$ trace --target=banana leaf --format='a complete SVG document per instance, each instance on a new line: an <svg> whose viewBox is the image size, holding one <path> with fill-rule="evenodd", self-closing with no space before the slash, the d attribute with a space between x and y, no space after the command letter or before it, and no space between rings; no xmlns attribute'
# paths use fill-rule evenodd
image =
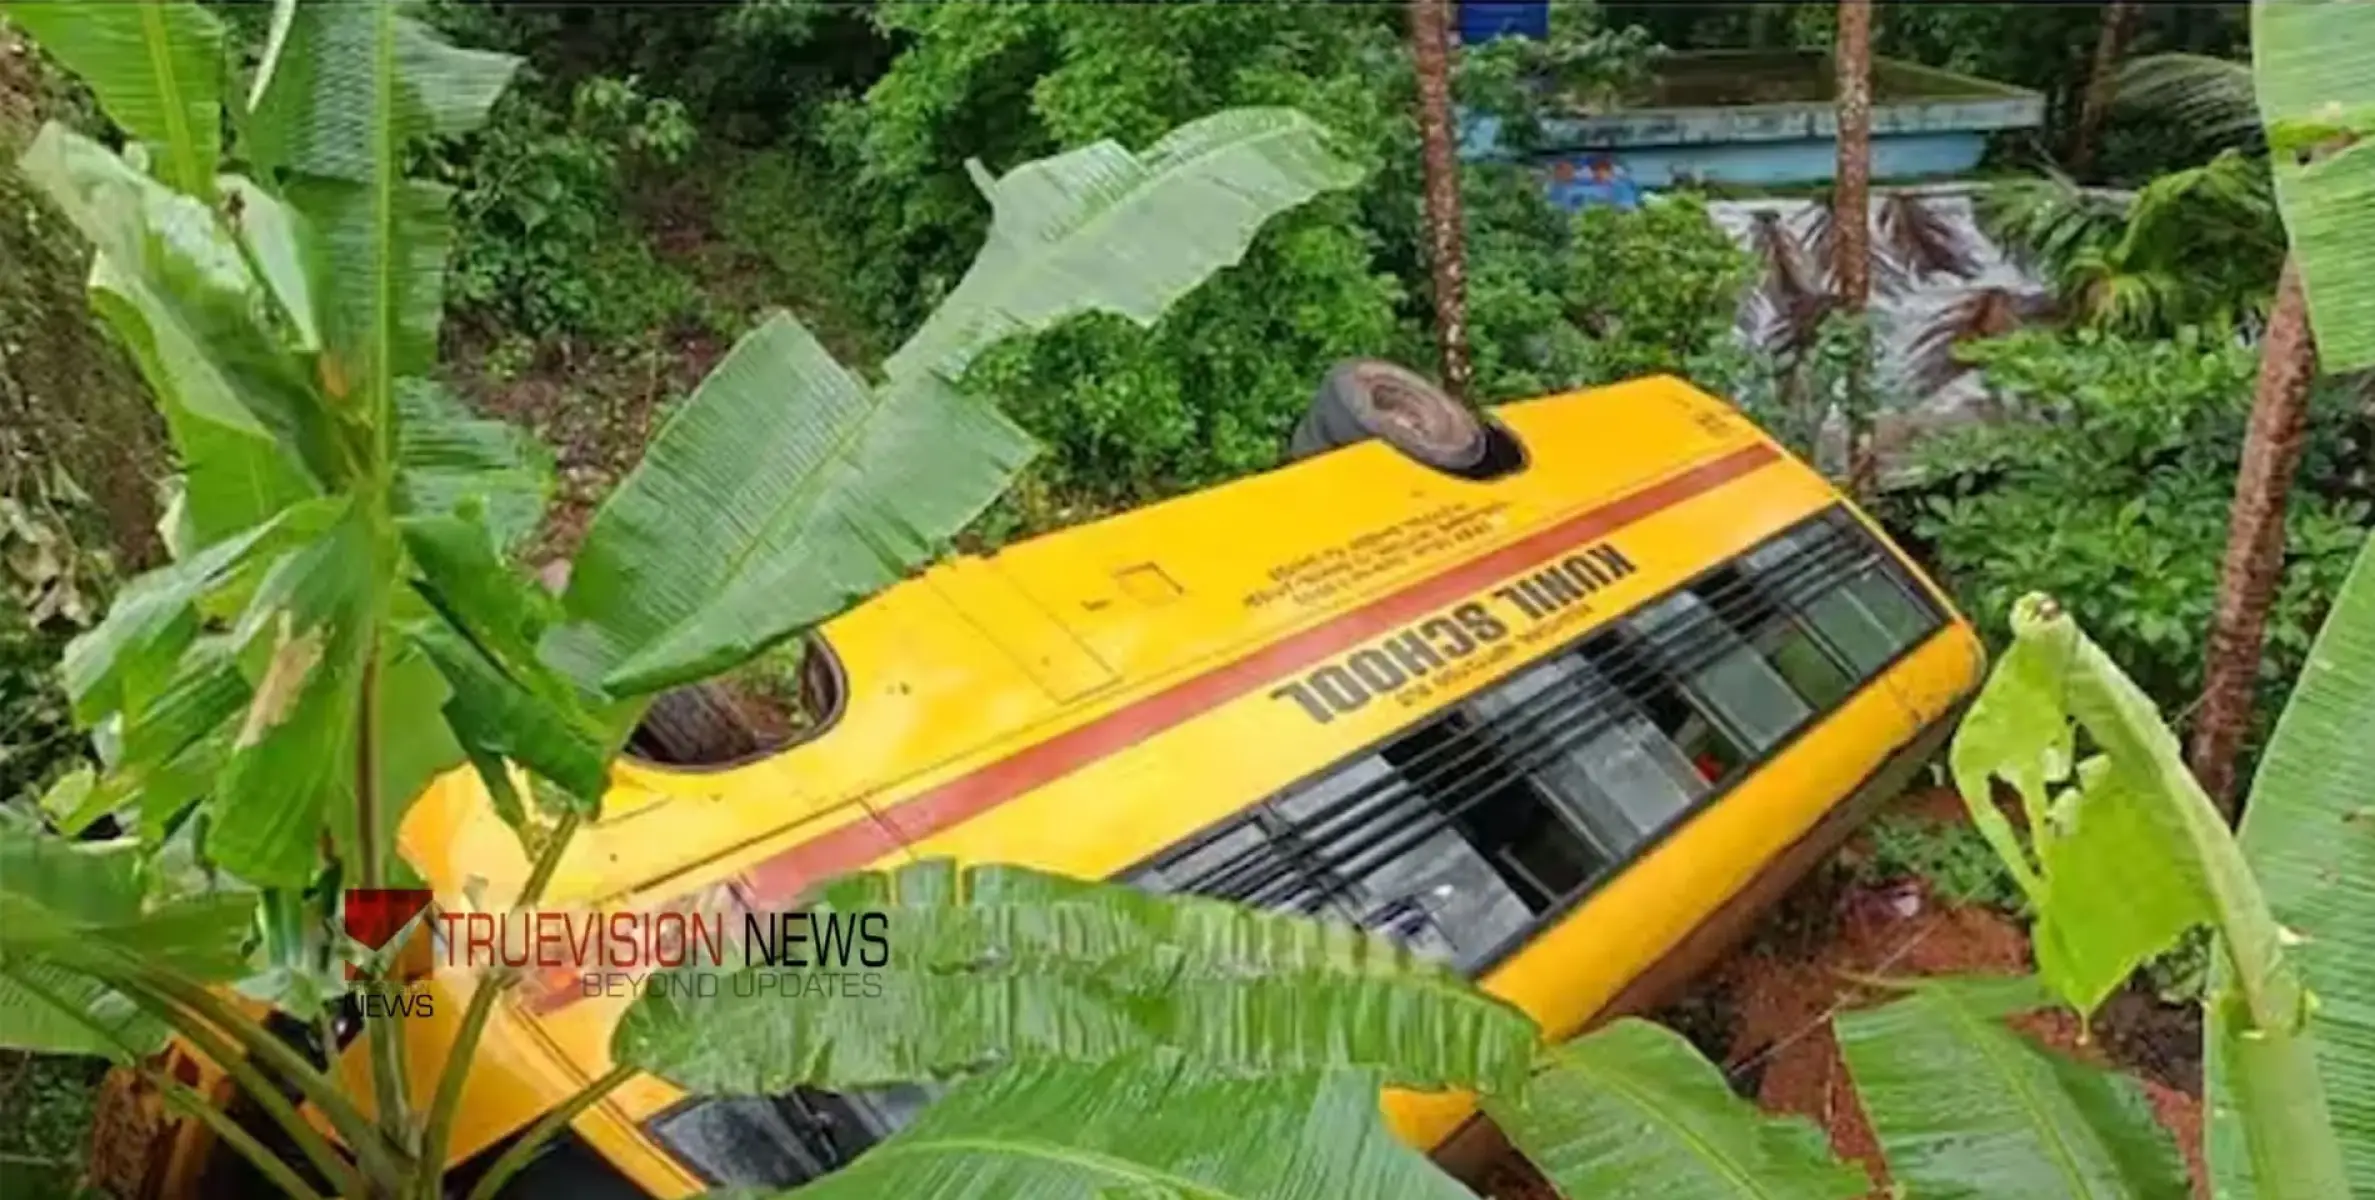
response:
<svg viewBox="0 0 2375 1200"><path fill-rule="evenodd" d="M1523 1086L1539 1034L1524 1013L1475 989L1442 965L1351 925L1251 910L1205 897L1153 895L1120 885L1090 884L1005 865L958 869L935 859L902 870L845 877L824 891L816 920L880 920L879 958L800 969L772 964L756 945L742 948L745 965L706 982L691 977L645 990L614 1032L613 1056L697 1091L773 1095L797 1086L845 1088L955 1079L997 1062L1042 1061L1100 1064L1168 1047L1203 1066L1243 1075L1351 1067L1376 1072L1395 1087L1513 1092ZM845 973L874 985L784 993L785 981L818 971Z"/></svg>
<svg viewBox="0 0 2375 1200"><path fill-rule="evenodd" d="M778 311L740 341L661 430L635 470L597 512L573 567L564 602L570 621L547 638L546 658L588 687L619 697L645 693L717 673L905 576L997 497L1034 450L1027 437L990 406L932 377L871 390L841 366L790 314Z"/></svg>
<svg viewBox="0 0 2375 1200"><path fill-rule="evenodd" d="M1487 1097L1484 1112L1564 1196L1594 1200L1844 1200L1866 1194L1872 1186L1865 1172L1836 1158L1821 1131L1800 1118L1765 1116L1732 1091L1720 1073L1680 1035L1645 1021L1625 1018L1550 1052L1522 1097Z"/></svg>
<svg viewBox="0 0 2375 1200"><path fill-rule="evenodd" d="M2337 595L2257 770L2240 830L2241 845L2278 922L2297 940L2289 951L2315 1001L2308 1017L2330 1116L2355 1196L2375 1196L2375 557L2371 539ZM2209 1134L2223 1195L2251 1196L2248 1151L2231 1115L2238 1105L2237 1082L2223 1054L2213 1054L2209 1074ZM2228 1045L2233 1013L2216 1005L2209 1013L2211 1047Z"/></svg>
<svg viewBox="0 0 2375 1200"><path fill-rule="evenodd" d="M2337 373L2375 365L2375 240L2367 234L2375 215L2375 68L2375 10L2353 0L2262 0L2252 5L2253 72L2259 109L2267 125L2277 195L2299 268L2323 367Z"/></svg>
<svg viewBox="0 0 2375 1200"><path fill-rule="evenodd" d="M427 374L433 365L450 231L446 188L403 176L408 153L424 137L461 135L477 127L518 66L511 56L452 47L391 3L303 3L289 19L284 48L245 125L244 151L260 171L283 179L281 189L317 238L321 277L335 284L316 300L325 350L317 372L332 402L351 402L388 445L397 422L397 380Z"/></svg>
<svg viewBox="0 0 2375 1200"><path fill-rule="evenodd" d="M0 1046L57 1053L99 1054L122 1060L160 1047L167 1031L106 984L105 975L122 956L172 968L200 980L229 980L245 969L240 947L252 921L253 895L231 892L196 895L150 907L144 894L141 855L128 841L82 844L46 833L30 820L12 812L0 814Z"/></svg>
<svg viewBox="0 0 2375 1200"><path fill-rule="evenodd" d="M1016 1065L959 1087L926 1109L915 1122L839 1171L789 1194L804 1200L1106 1200L1121 1197L1193 1197L1200 1200L1343 1200L1374 1197L1398 1200L1467 1200L1471 1194L1394 1136L1381 1120L1376 1079L1358 1072L1301 1073L1250 1079L1211 1074L1170 1056L1148 1055L1090 1065L1048 1062Z"/></svg>
<svg viewBox="0 0 2375 1200"><path fill-rule="evenodd" d="M2146 958L2167 950L2188 920L2211 922L2219 968L2209 1061L2232 1069L2231 1111L2240 1135L2211 1142L2214 1170L2240 1177L2234 1165L2219 1166L2222 1141L2250 1159L2250 1174L2263 1196L2328 1198L2347 1193L2341 1154L2328 1119L2316 1052L2304 1017L2312 1003L2278 921L2232 834L2184 762L2176 741L2146 696L2050 598L2032 593L2014 605L2013 639L1956 738L1951 757L1955 780L1978 826L2014 870L2039 915L2034 937L2042 980L2083 1015ZM2044 867L2030 869L2004 818L1988 803L1990 777L2004 778L2020 792ZM2076 729L2083 729L2102 753L2072 768ZM2075 776L2076 786L2053 792L2054 783Z"/></svg>
<svg viewBox="0 0 2375 1200"><path fill-rule="evenodd" d="M230 872L260 885L303 886L313 874L325 819L354 809L357 743L355 727L366 679L365 663L376 650L371 625L390 570L363 513L353 512L327 531L283 557L240 621L270 637L270 657L231 745L211 809L206 851ZM355 833L350 820L338 833L351 856Z"/></svg>
<svg viewBox="0 0 2375 1200"><path fill-rule="evenodd" d="M965 276L925 324L883 365L894 381L930 372L955 381L978 354L1008 335L1047 328L1080 313L1108 311L1149 327L1179 298L1215 271L1238 263L1264 222L1320 193L1353 185L1363 172L1330 150L1327 130L1300 112L1280 107L1227 110L1181 126L1138 156L1110 139L1028 164L994 180L977 159L967 168L993 209L988 242Z"/></svg>
<svg viewBox="0 0 2375 1200"><path fill-rule="evenodd" d="M124 0L120 2L28 0L0 6L0 12L30 31L46 50L89 85L108 116L135 138L148 144L176 189L202 198L211 196L222 140L220 108L224 44L222 24L198 4L177 0Z"/></svg>
<svg viewBox="0 0 2375 1200"><path fill-rule="evenodd" d="M2053 997L2034 979L2018 977L1942 979L1920 982L1903 998L1882 1006L1840 1014L1835 1023L1839 1043L1896 1184L1909 1195L1946 1200L1969 1198L2186 1200L2191 1189L2173 1141L2136 1081L2047 1050L2004 1025L2004 1017L2050 1005Z"/></svg>

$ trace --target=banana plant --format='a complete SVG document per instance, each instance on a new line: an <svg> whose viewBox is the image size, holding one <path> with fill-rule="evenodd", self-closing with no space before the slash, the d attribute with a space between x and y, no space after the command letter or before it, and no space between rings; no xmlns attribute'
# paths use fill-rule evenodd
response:
<svg viewBox="0 0 2375 1200"><path fill-rule="evenodd" d="M1873 1189L1863 1167L1842 1161L1808 1121L1760 1114L1679 1034L1630 1018L1550 1049L1530 1019L1436 963L1353 927L997 865L957 868L937 861L830 881L815 896L812 912L884 913L898 954L874 996L810 995L789 1003L728 978L713 988L649 987L614 1033L612 1058L704 1095L741 1096L921 1083L944 1090L917 1118L837 1172L788 1194L801 1199L892 1195L920 1200L1013 1200L1134 1194L1238 1198L1471 1195L1457 1182L1393 1140L1378 1117L1379 1088L1467 1092L1568 1198L1849 1200ZM2183 1163L2134 1080L2061 1056L2018 1035L2003 1018L2057 1003L2042 980L2016 977L1881 983L1894 1002L1839 1017L1836 1031L1895 1177L1922 1195L2168 1198L2187 1194Z"/></svg>
<svg viewBox="0 0 2375 1200"><path fill-rule="evenodd" d="M611 761L656 692L739 664L923 565L1005 488L1036 447L987 400L959 386L966 364L989 344L1095 310L1153 323L1171 302L1241 256L1267 218L1358 178L1318 124L1288 109L1233 110L1184 126L1142 153L1101 142L997 176L971 163L993 213L988 247L955 294L877 378L834 361L787 312L768 314L699 386L594 519L567 590L555 598L514 568L507 553L542 514L550 457L505 425L472 417L435 379L449 228L446 191L404 172L421 143L474 130L515 73L513 58L451 46L397 2L279 1L261 64L242 69L213 13L192 0L72 1L0 6L88 87L125 137L121 150L52 124L18 164L92 246L91 303L131 352L166 421L186 482L169 537L177 561L128 585L105 620L68 648L63 670L77 721L92 731L105 769L58 811L58 830L0 825L0 1043L108 1056L139 1069L172 1032L232 1074L303 1156L284 1162L167 1077L152 1082L292 1195L435 1196L462 1079L503 984L477 987L428 1112L412 1112L397 1024L368 1018L371 1104L360 1104L229 997L261 998L312 1025L346 987L341 968L364 955L340 933L343 889L399 886L413 878L392 844L406 804L434 775L470 764L532 847L536 865L519 903L532 904L581 822L597 820ZM125 833L104 843L66 841L106 816Z"/></svg>

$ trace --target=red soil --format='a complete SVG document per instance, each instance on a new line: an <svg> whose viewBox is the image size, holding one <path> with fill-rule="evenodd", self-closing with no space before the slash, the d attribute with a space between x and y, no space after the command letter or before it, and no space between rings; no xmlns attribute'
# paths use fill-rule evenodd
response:
<svg viewBox="0 0 2375 1200"><path fill-rule="evenodd" d="M1886 1196L1889 1181L1876 1137L1859 1103L1832 1031L1831 1015L1871 998L1850 976L1922 976L2020 973L2033 969L2025 926L1992 910L1936 905L1919 880L1871 886L1842 883L1841 872L1821 870L1808 877L1766 920L1749 942L1699 980L1689 1001L1657 1015L1681 1028L1721 1062L1736 1088L1748 1089L1766 1111L1802 1115L1822 1126L1838 1154L1862 1163L1874 1181L1873 1197ZM2038 1013L2014 1021L2015 1027L2053 1048L2134 1074L2185 1155L2197 1198L2210 1198L2201 1153L2201 1108L2197 1030L2188 1013L2133 990L2116 995L2098 1017L2095 1038L2081 1044L2077 1020L2068 1013ZM1485 1195L1508 1200L1555 1200L1556 1195L1522 1160L1514 1160L1480 1179ZM1949 789L1908 795L1895 809L1943 821L1965 820L1963 804ZM1863 848L1852 842L1841 857L1852 862ZM2018 823L2017 803L2007 813Z"/></svg>

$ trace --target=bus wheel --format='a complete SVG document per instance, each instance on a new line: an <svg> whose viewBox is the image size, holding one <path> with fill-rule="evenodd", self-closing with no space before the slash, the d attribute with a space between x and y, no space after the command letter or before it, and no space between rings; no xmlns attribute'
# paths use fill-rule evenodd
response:
<svg viewBox="0 0 2375 1200"><path fill-rule="evenodd" d="M1465 474L1476 470L1487 456L1489 441L1484 423L1473 412L1417 373L1381 359L1354 359L1331 368L1289 441L1289 458L1300 459L1375 438L1422 464L1450 473Z"/></svg>

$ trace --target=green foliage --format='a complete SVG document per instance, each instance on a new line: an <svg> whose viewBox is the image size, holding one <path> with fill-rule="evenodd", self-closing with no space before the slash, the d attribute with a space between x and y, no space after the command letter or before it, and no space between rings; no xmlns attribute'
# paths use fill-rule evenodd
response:
<svg viewBox="0 0 2375 1200"><path fill-rule="evenodd" d="M2289 953L2317 1002L2308 1015L2350 1179L2375 1180L2375 990L2367 978L2375 960L2375 836L2368 781L2375 776L2375 538L2369 538L2341 590L2254 779L2239 833L2242 851L2263 885L2273 918L2294 935ZM2212 1012L2212 1045L2225 1044L2225 1032L2239 1023L2231 1007ZM2235 985L2228 962L2216 961L2212 987L2222 991ZM2212 1144L2231 1133L2229 1118L2213 1116ZM2221 1169L2221 1188L2233 1189L2240 1169ZM2226 1064L2212 1063L2213 1096ZM2241 1168L2233 1154L2222 1167Z"/></svg>
<svg viewBox="0 0 2375 1200"><path fill-rule="evenodd" d="M1371 171L1361 191L1319 199L1268 229L1237 264L1150 334L1089 317L983 356L966 378L968 389L995 396L1049 450L1028 487L988 522L991 538L1073 511L1137 503L1276 465L1287 434L1327 367L1350 355L1429 360L1427 278L1422 252L1413 84L1397 12L1341 6L1216 4L991 6L888 4L877 19L904 39L899 55L863 98L832 109L822 136L840 179L847 291L872 324L900 329L954 285L957 250L972 243L980 215L958 164L970 153L992 164L1104 137L1141 138L1213 104L1286 104L1323 116L1340 153ZM1572 220L1550 208L1535 177L1514 165L1470 163L1462 169L1469 235L1470 325L1480 398L1498 402L1680 365L1723 337L1745 267L1695 202L1679 197L1630 214L1599 210ZM1602 31L1587 21L1537 51L1508 43L1461 56L1459 87L1499 95L1511 113L1532 112L1529 72L1552 68L1565 88L1612 92L1637 75L1649 52L1638 33Z"/></svg>
<svg viewBox="0 0 2375 1200"><path fill-rule="evenodd" d="M1333 1200L1346 1196L1387 1196L1426 1200L1459 1200L1471 1194L1383 1127L1373 1078L1350 1072L1280 1072L1248 1079L1155 1058L1093 1066L1036 1062L987 1075L955 1089L899 1134L844 1169L789 1194L807 1200L870 1200L874 1197L1099 1200L1119 1195L1195 1197L1199 1200Z"/></svg>
<svg viewBox="0 0 2375 1200"><path fill-rule="evenodd" d="M2219 986L2211 1001L2212 1110L2233 1126L2225 1150L2214 1137L2210 1156L2221 1180L2247 1176L2230 1155L2241 1145L2262 1195L2306 1198L2346 1195L2348 1187L2309 1020L2315 1006L2292 953L2300 936L2280 925L2226 823L2185 765L2179 746L2148 698L2052 599L2034 592L2017 603L2012 618L2014 636L1967 715L1951 749L1952 771L1974 822L1997 848L2039 915L2033 936L2042 982L2085 1015L2147 958L2170 950L2194 925L2212 925L2222 960ZM2034 851L2022 849L1993 800L1997 780L2017 791L2033 837ZM2364 701L2362 682L2346 672L2336 680L2345 703ZM2357 637L2364 609L2340 606L2346 637ZM2346 1043L2334 1047L2354 1076L2366 1052Z"/></svg>
<svg viewBox="0 0 2375 1200"><path fill-rule="evenodd" d="M884 381L873 388L847 371L787 315L772 318L723 361L594 521L564 599L571 621L546 648L582 680L609 690L646 691L723 669L897 579L938 552L941 541L994 500L1036 448L994 408L953 386L975 357L1001 341L1088 312L1115 314L1145 326L1217 268L1238 258L1266 219L1357 180L1357 168L1333 154L1317 124L1293 109L1236 109L1183 125L1137 155L1108 140L1022 167L994 181L974 165L994 215L984 250L941 305L884 364ZM682 502L686 481L745 516L723 535ZM780 403L787 382L804 404Z"/></svg>
<svg viewBox="0 0 2375 1200"><path fill-rule="evenodd" d="M1676 1032L1629 1017L1543 1055L1540 1071L1522 1100L1487 1099L1486 1114L1565 1196L1718 1200L1750 1194L1775 1200L1843 1200L1868 1193L1871 1184L1864 1172L1835 1158L1822 1133L1802 1118L1766 1116L1734 1094L1721 1073Z"/></svg>
<svg viewBox="0 0 2375 1200"><path fill-rule="evenodd" d="M2258 355L2248 346L2192 335L2150 342L2082 331L2074 334L2028 333L1963 348L2010 419L1941 439L1923 451L1920 506L1899 521L1932 548L1933 562L1981 628L2003 630L2014 600L2029 588L2050 588L2157 701L2172 711L2196 695L2205 636L2214 602ZM2317 621L2364 533L2369 511L2358 472L2373 444L2360 403L2336 386L2313 396L2311 426L2288 512L2286 577L2269 622L2264 663L2272 700L2298 670Z"/></svg>
<svg viewBox="0 0 2375 1200"><path fill-rule="evenodd" d="M1898 1187L1910 1194L1940 1197L2124 1197L2177 1200L2189 1195L2184 1165L2167 1130L2157 1122L2142 1088L2131 1078L2092 1069L2036 1044L2002 1023L2006 1016L2049 1006L2053 999L2031 978L1967 978L1924 981L1894 1003L1840 1015L1836 1023L1839 1045Z"/></svg>
<svg viewBox="0 0 2375 1200"><path fill-rule="evenodd" d="M2027 911L2026 898L1987 840L1974 826L1958 821L1939 821L1908 814L1889 814L1873 822L1864 830L1871 842L1871 856L1860 865L1864 875L1877 883L1914 877L1927 881L1935 895L1951 904L1982 905L2016 915Z"/></svg>
<svg viewBox="0 0 2375 1200"><path fill-rule="evenodd" d="M635 79L598 76L578 81L559 110L531 89L514 90L498 103L483 130L440 148L435 160L435 176L453 187L456 227L447 302L455 314L474 323L547 337L573 335L611 343L644 335L698 313L699 297L681 270L660 260L621 206L629 182L651 167L682 164L697 136L681 103L645 94Z"/></svg>
<svg viewBox="0 0 2375 1200"><path fill-rule="evenodd" d="M1523 1088L1539 1032L1521 1010L1469 987L1446 965L1349 925L1196 897L1167 896L1005 866L957 867L934 859L891 872L845 875L819 892L819 911L883 914L891 958L878 995L840 994L791 1004L744 979L722 979L715 988L648 988L614 1031L612 1055L701 1092L774 1095L800 1085L838 1089L964 1078L992 1065L1056 1062L1085 1066L1175 1053L1199 1069L1243 1076L1350 1070L1402 1087L1514 1094ZM754 961L744 975L766 975L775 969Z"/></svg>
<svg viewBox="0 0 2375 1200"><path fill-rule="evenodd" d="M2076 323L2130 336L2170 336L2190 326L2229 332L2253 328L2266 317L2285 247L2266 161L2229 148L2205 163L2157 174L2130 193L2081 188L2064 177L2049 175L1999 184L1982 194L1981 221L1993 237L2047 280L2064 312Z"/></svg>
<svg viewBox="0 0 2375 1200"><path fill-rule="evenodd" d="M142 369L186 466L173 563L130 582L104 618L67 648L63 673L76 722L99 732L104 771L66 800L63 826L114 813L132 835L86 849L11 814L0 832L0 1043L138 1059L175 1028L236 1079L323 1176L348 1194L436 1193L463 1076L501 986L479 987L423 1122L409 1117L402 1040L384 1015L368 1021L375 1114L367 1117L325 1074L208 990L224 983L321 1020L338 963L358 953L339 932L342 883L376 887L404 877L390 855L397 819L430 777L468 759L520 824L514 768L563 792L534 873L517 902L532 905L579 821L597 813L613 756L652 690L736 665L924 563L1011 478L1029 442L950 379L993 343L1090 309L1148 322L1244 247L1268 217L1358 177L1299 112L1220 112L1160 142L1146 161L1104 142L984 185L995 210L991 246L876 388L857 380L782 313L765 322L680 409L642 465L594 519L581 565L557 601L503 557L541 510L545 480L523 438L463 411L432 380L445 293L450 191L407 172L432 144L469 136L510 81L513 59L451 46L393 6L309 2L276 10L285 50L238 98L213 67L219 31L198 7L160 4L54 6L38 21L181 186L148 175L143 146L121 153L55 124L44 129L21 166L95 248L90 295ZM597 82L578 89L578 118L628 116L622 144L646 150L682 140L623 89ZM174 1081L158 1085L286 1189L304 1190L286 1166ZM291 1106L283 1085L312 1106L355 1156L340 1158ZM1108 254L1151 238L1153 221L1197 230L1155 254ZM529 221L544 192L531 186L479 209ZM228 886L190 895L190 873ZM226 157L216 139L225 123L240 133Z"/></svg>
<svg viewBox="0 0 2375 1200"><path fill-rule="evenodd" d="M2367 214L2375 209L2375 80L2365 66L2375 55L2375 17L2355 5L2262 3L2252 4L2254 80L2273 155L2276 187L2316 333L2321 363L2328 372L2375 367L2375 251L2367 232Z"/></svg>
<svg viewBox="0 0 2375 1200"><path fill-rule="evenodd" d="M1555 264L1560 269L1556 294L1585 339L1583 380L1613 381L1648 373L1680 371L1693 358L1711 353L1730 340L1739 296L1753 276L1753 259L1710 219L1701 200L1687 194L1651 197L1638 210L1627 212L1604 206L1586 208L1577 213Z"/></svg>

